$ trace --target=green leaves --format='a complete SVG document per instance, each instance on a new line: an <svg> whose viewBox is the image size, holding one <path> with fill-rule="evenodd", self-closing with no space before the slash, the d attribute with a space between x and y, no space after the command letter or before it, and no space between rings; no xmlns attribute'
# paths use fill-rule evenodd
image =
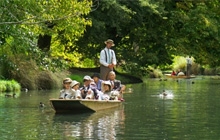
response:
<svg viewBox="0 0 220 140"><path fill-rule="evenodd" d="M62 59L67 60L71 66L83 66L82 64L89 66L93 65L92 60L98 66L99 53L104 46L104 41L109 38L113 39L116 45L113 49L115 50L119 64L124 66L129 64L129 69L133 67L142 71L146 70L151 65L162 66L172 64L172 55L192 55L199 64L209 64L212 66L220 65L218 57L220 53L219 49L220 41L219 35L220 9L218 0L206 1L184 1L162 0L104 0L100 1L96 0L92 1L90 0L73 0L69 1L59 0L40 0L36 1L28 0L3 0L0 4L0 44L4 53L11 55L22 53L31 58L41 59L38 64L52 67L61 65L57 60ZM40 39L39 36L46 36L50 38L45 41L40 40L45 44L47 40L48 45L37 43ZM42 52L40 45L48 47L48 52ZM52 62L59 63L56 65ZM41 60L45 60L44 64ZM85 60L85 64L81 62Z"/></svg>
<svg viewBox="0 0 220 140"><path fill-rule="evenodd" d="M4 55L6 56L4 63L5 64L1 66L7 65L7 68L13 70L11 66L10 68L5 62L11 63L15 63L14 58L21 56L18 60L34 59L42 70L50 70L54 71L58 68L62 68L66 66L67 62L63 61L69 55L67 50L75 47L74 43L84 32L87 26L91 26L91 20L86 19L86 15L90 13L92 2L91 0L80 0L82 1L74 0L69 1L61 0L39 0L35 1L31 0L2 0L0 4L0 13L1 17L0 22L0 42L1 48L0 57ZM42 50L38 48L40 47L38 43L39 40L39 36L43 37L46 36L50 39L40 41L44 43L43 44L47 42L50 45L43 45ZM50 49L45 49L49 52L43 52L45 46ZM71 59L74 60L74 57Z"/></svg>

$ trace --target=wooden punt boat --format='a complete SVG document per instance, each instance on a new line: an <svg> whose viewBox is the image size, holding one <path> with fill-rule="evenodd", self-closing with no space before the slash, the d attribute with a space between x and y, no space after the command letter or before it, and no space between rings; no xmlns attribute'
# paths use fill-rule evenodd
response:
<svg viewBox="0 0 220 140"><path fill-rule="evenodd" d="M196 76L195 75L187 76L185 75L177 76L169 74L165 74L166 78L171 78L176 79L180 78L185 79L196 78Z"/></svg>
<svg viewBox="0 0 220 140"><path fill-rule="evenodd" d="M122 103L122 101L118 100L107 100L109 101L103 100L88 100L84 99L80 100L72 99L65 100L67 99L50 99L50 103L52 107L55 111L57 113L79 113L94 112L98 111L112 108L120 106Z"/></svg>

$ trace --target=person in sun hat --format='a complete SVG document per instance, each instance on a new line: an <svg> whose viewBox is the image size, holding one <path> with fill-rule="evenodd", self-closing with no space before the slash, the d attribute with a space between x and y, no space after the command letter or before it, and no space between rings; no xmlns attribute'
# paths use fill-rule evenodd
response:
<svg viewBox="0 0 220 140"><path fill-rule="evenodd" d="M110 81L103 81L102 84L102 94L101 99L104 100L110 100L111 92L111 85Z"/></svg>
<svg viewBox="0 0 220 140"><path fill-rule="evenodd" d="M119 93L112 90L111 82L109 80L107 81L103 81L102 84L102 90L101 99L104 100L118 100L118 97Z"/></svg>
<svg viewBox="0 0 220 140"><path fill-rule="evenodd" d="M90 86L90 84L92 80L92 78L90 76L86 75L85 77L84 75L83 82L83 87L80 88L82 99L93 99L94 98L94 94Z"/></svg>
<svg viewBox="0 0 220 140"><path fill-rule="evenodd" d="M117 63L115 54L114 50L111 49L112 46L115 46L114 41L111 39L109 39L104 42L106 46L105 47L100 53L100 78L103 80L107 80L109 72L113 70L114 66L116 66Z"/></svg>
<svg viewBox="0 0 220 140"><path fill-rule="evenodd" d="M79 89L80 83L77 81L75 80L74 79L70 85L72 89L74 94L73 95L73 99L82 99L81 93Z"/></svg>
<svg viewBox="0 0 220 140"><path fill-rule="evenodd" d="M63 81L63 88L64 89L60 90L60 95L59 99L66 99L66 97L69 98L73 93L71 89L70 85L72 82L73 81L69 78L65 78Z"/></svg>

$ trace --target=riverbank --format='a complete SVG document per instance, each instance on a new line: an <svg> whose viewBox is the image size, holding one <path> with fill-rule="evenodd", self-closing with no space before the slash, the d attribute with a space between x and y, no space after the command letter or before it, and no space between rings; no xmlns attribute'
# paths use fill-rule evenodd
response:
<svg viewBox="0 0 220 140"><path fill-rule="evenodd" d="M70 68L69 70L65 70L56 72L46 71L42 71L33 69L29 69L27 73L27 71L23 69L23 70L13 74L14 83L16 80L20 87L18 89L18 85L15 84L17 90L25 89L30 90L42 90L57 89L61 89L63 85L62 84L63 79L67 77L70 77L71 79L79 81L82 85L83 81L83 77L86 75L92 76L94 72L95 73L99 73L99 68ZM134 76L122 73L115 71L117 76L117 78L115 79L121 80L123 84L127 84L138 83L144 82L141 79ZM10 86L12 85L7 83L6 86L2 86L2 92L7 91L13 91L14 89L15 88ZM4 79L2 82L5 83Z"/></svg>

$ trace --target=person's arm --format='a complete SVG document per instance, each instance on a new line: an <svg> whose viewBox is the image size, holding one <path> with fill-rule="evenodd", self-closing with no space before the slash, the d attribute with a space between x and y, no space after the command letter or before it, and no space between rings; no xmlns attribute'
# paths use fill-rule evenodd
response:
<svg viewBox="0 0 220 140"><path fill-rule="evenodd" d="M121 84L120 94L121 93L123 93L125 91L126 87L126 86Z"/></svg>
<svg viewBox="0 0 220 140"><path fill-rule="evenodd" d="M116 55L115 57L115 52L112 50L111 50L113 55L112 58L112 64L116 65L117 64Z"/></svg>
<svg viewBox="0 0 220 140"><path fill-rule="evenodd" d="M106 58L104 50L103 49L100 53L100 64L106 66L107 68L109 64L106 62Z"/></svg>

